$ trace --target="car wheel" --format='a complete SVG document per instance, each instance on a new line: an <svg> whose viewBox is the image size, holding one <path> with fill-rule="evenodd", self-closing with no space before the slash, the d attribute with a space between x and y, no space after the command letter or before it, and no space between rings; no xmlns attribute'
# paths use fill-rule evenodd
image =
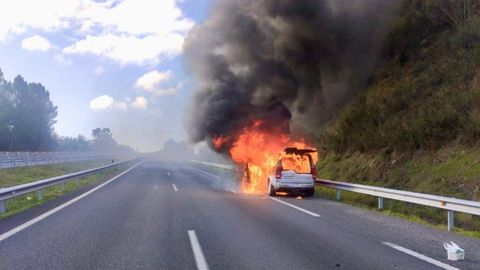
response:
<svg viewBox="0 0 480 270"><path fill-rule="evenodd" d="M310 188L312 189L308 189L305 193L305 197L312 197L314 195L315 189L316 188Z"/></svg>
<svg viewBox="0 0 480 270"><path fill-rule="evenodd" d="M272 186L270 182L269 181L268 188L268 195L271 196L275 196L276 194L274 187Z"/></svg>

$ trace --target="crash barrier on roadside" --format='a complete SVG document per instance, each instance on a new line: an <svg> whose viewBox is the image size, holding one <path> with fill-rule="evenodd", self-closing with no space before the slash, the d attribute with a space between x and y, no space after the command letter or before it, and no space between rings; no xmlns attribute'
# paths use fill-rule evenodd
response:
<svg viewBox="0 0 480 270"><path fill-rule="evenodd" d="M189 161L194 163L201 164L208 166L215 167L228 170L234 170L235 168L233 165L229 165L214 163L202 161L192 160Z"/></svg>
<svg viewBox="0 0 480 270"><path fill-rule="evenodd" d="M5 213L7 210L7 200L8 200L24 195L28 193L35 192L38 200L43 200L43 190L47 188L52 186L59 185L62 191L65 189L65 183L71 181L76 181L77 185L80 185L80 177L92 175L93 174L104 170L134 162L139 159L134 159L121 162L114 163L107 165L95 168L73 173L64 175L41 180L25 184L4 188L0 188L0 213Z"/></svg>
<svg viewBox="0 0 480 270"><path fill-rule="evenodd" d="M452 231L454 227L454 220L455 212L465 213L480 216L480 202L460 199L449 197L399 190L359 184L321 179L316 180L317 185L330 188L335 189L336 197L337 200L341 200L341 192L346 191L364 194L378 197L378 208L383 211L384 205L384 199L389 199L438 208L443 209L447 211L447 217L448 231ZM208 162L198 161L191 160L192 162L210 166L222 168L226 169L228 165L217 164ZM233 170L233 165L229 168Z"/></svg>
<svg viewBox="0 0 480 270"><path fill-rule="evenodd" d="M384 207L384 198L416 204L438 208L447 210L448 231L452 230L454 226L454 212L460 212L480 216L480 202L460 199L449 197L426 194L379 187L342 182L322 179L317 179L316 181L318 185L335 189L336 193L336 199L341 200L341 190L374 196L378 197L378 207L381 211Z"/></svg>
<svg viewBox="0 0 480 270"><path fill-rule="evenodd" d="M58 163L72 161L96 160L101 159L111 159L115 155L96 152L0 152L0 169L20 167Z"/></svg>

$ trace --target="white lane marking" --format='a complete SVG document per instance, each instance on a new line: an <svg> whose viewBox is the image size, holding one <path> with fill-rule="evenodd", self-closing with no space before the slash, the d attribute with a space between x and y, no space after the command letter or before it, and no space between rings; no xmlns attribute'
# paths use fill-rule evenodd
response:
<svg viewBox="0 0 480 270"><path fill-rule="evenodd" d="M175 192L178 192L178 189L176 185L174 184L172 184L172 186Z"/></svg>
<svg viewBox="0 0 480 270"><path fill-rule="evenodd" d="M449 265L439 261L426 256L406 248L402 247L390 242L382 242L382 244L389 246L397 250L419 259L422 260L446 270L460 270L460 269Z"/></svg>
<svg viewBox="0 0 480 270"><path fill-rule="evenodd" d="M283 201L279 199L271 197L268 197L272 200L276 201L280 203L288 206L305 213L314 217L320 217L320 215L318 214L307 210L294 205Z"/></svg>
<svg viewBox="0 0 480 270"><path fill-rule="evenodd" d="M209 268L202 250L195 232L194 230L188 230L188 234L195 259L197 268L199 270L208 270Z"/></svg>
<svg viewBox="0 0 480 270"><path fill-rule="evenodd" d="M71 200L64 203L40 215L4 233L0 235L0 242L21 231L29 227L42 220L55 213L72 204L94 192L115 180L127 173L144 162L143 161L135 165L118 175L105 182L90 190L76 197Z"/></svg>
<svg viewBox="0 0 480 270"><path fill-rule="evenodd" d="M210 173L194 167L191 167L194 169L208 175L213 177L217 179L219 179L219 176L215 175Z"/></svg>

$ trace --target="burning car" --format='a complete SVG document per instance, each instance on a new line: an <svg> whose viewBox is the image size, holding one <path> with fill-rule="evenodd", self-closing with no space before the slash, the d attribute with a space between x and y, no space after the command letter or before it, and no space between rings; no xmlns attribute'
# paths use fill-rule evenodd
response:
<svg viewBox="0 0 480 270"><path fill-rule="evenodd" d="M299 194L309 197L314 195L316 174L312 154L317 152L313 149L300 149L293 147L284 149L268 177L266 189L269 196L275 196L277 192L283 192ZM245 167L245 171L243 177L243 185L246 186L251 185L251 169L248 162Z"/></svg>

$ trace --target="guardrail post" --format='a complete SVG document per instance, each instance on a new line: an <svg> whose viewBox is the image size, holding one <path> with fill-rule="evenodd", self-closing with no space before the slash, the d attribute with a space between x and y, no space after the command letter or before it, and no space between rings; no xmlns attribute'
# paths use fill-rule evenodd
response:
<svg viewBox="0 0 480 270"><path fill-rule="evenodd" d="M336 195L336 200L339 201L341 200L341 190L337 189L335 189Z"/></svg>
<svg viewBox="0 0 480 270"><path fill-rule="evenodd" d="M61 192L64 192L65 190L65 182L62 182L60 185Z"/></svg>
<svg viewBox="0 0 480 270"><path fill-rule="evenodd" d="M39 200L43 200L43 194L42 190L38 190L37 193L37 199Z"/></svg>
<svg viewBox="0 0 480 270"><path fill-rule="evenodd" d="M6 213L6 200L2 200L1 202L0 200L0 213Z"/></svg>
<svg viewBox="0 0 480 270"><path fill-rule="evenodd" d="M384 198L382 197L378 197L378 208L379 210L383 210L384 208Z"/></svg>
<svg viewBox="0 0 480 270"><path fill-rule="evenodd" d="M448 213L448 231L451 232L453 230L454 226L454 214L455 212L451 210L449 210Z"/></svg>

